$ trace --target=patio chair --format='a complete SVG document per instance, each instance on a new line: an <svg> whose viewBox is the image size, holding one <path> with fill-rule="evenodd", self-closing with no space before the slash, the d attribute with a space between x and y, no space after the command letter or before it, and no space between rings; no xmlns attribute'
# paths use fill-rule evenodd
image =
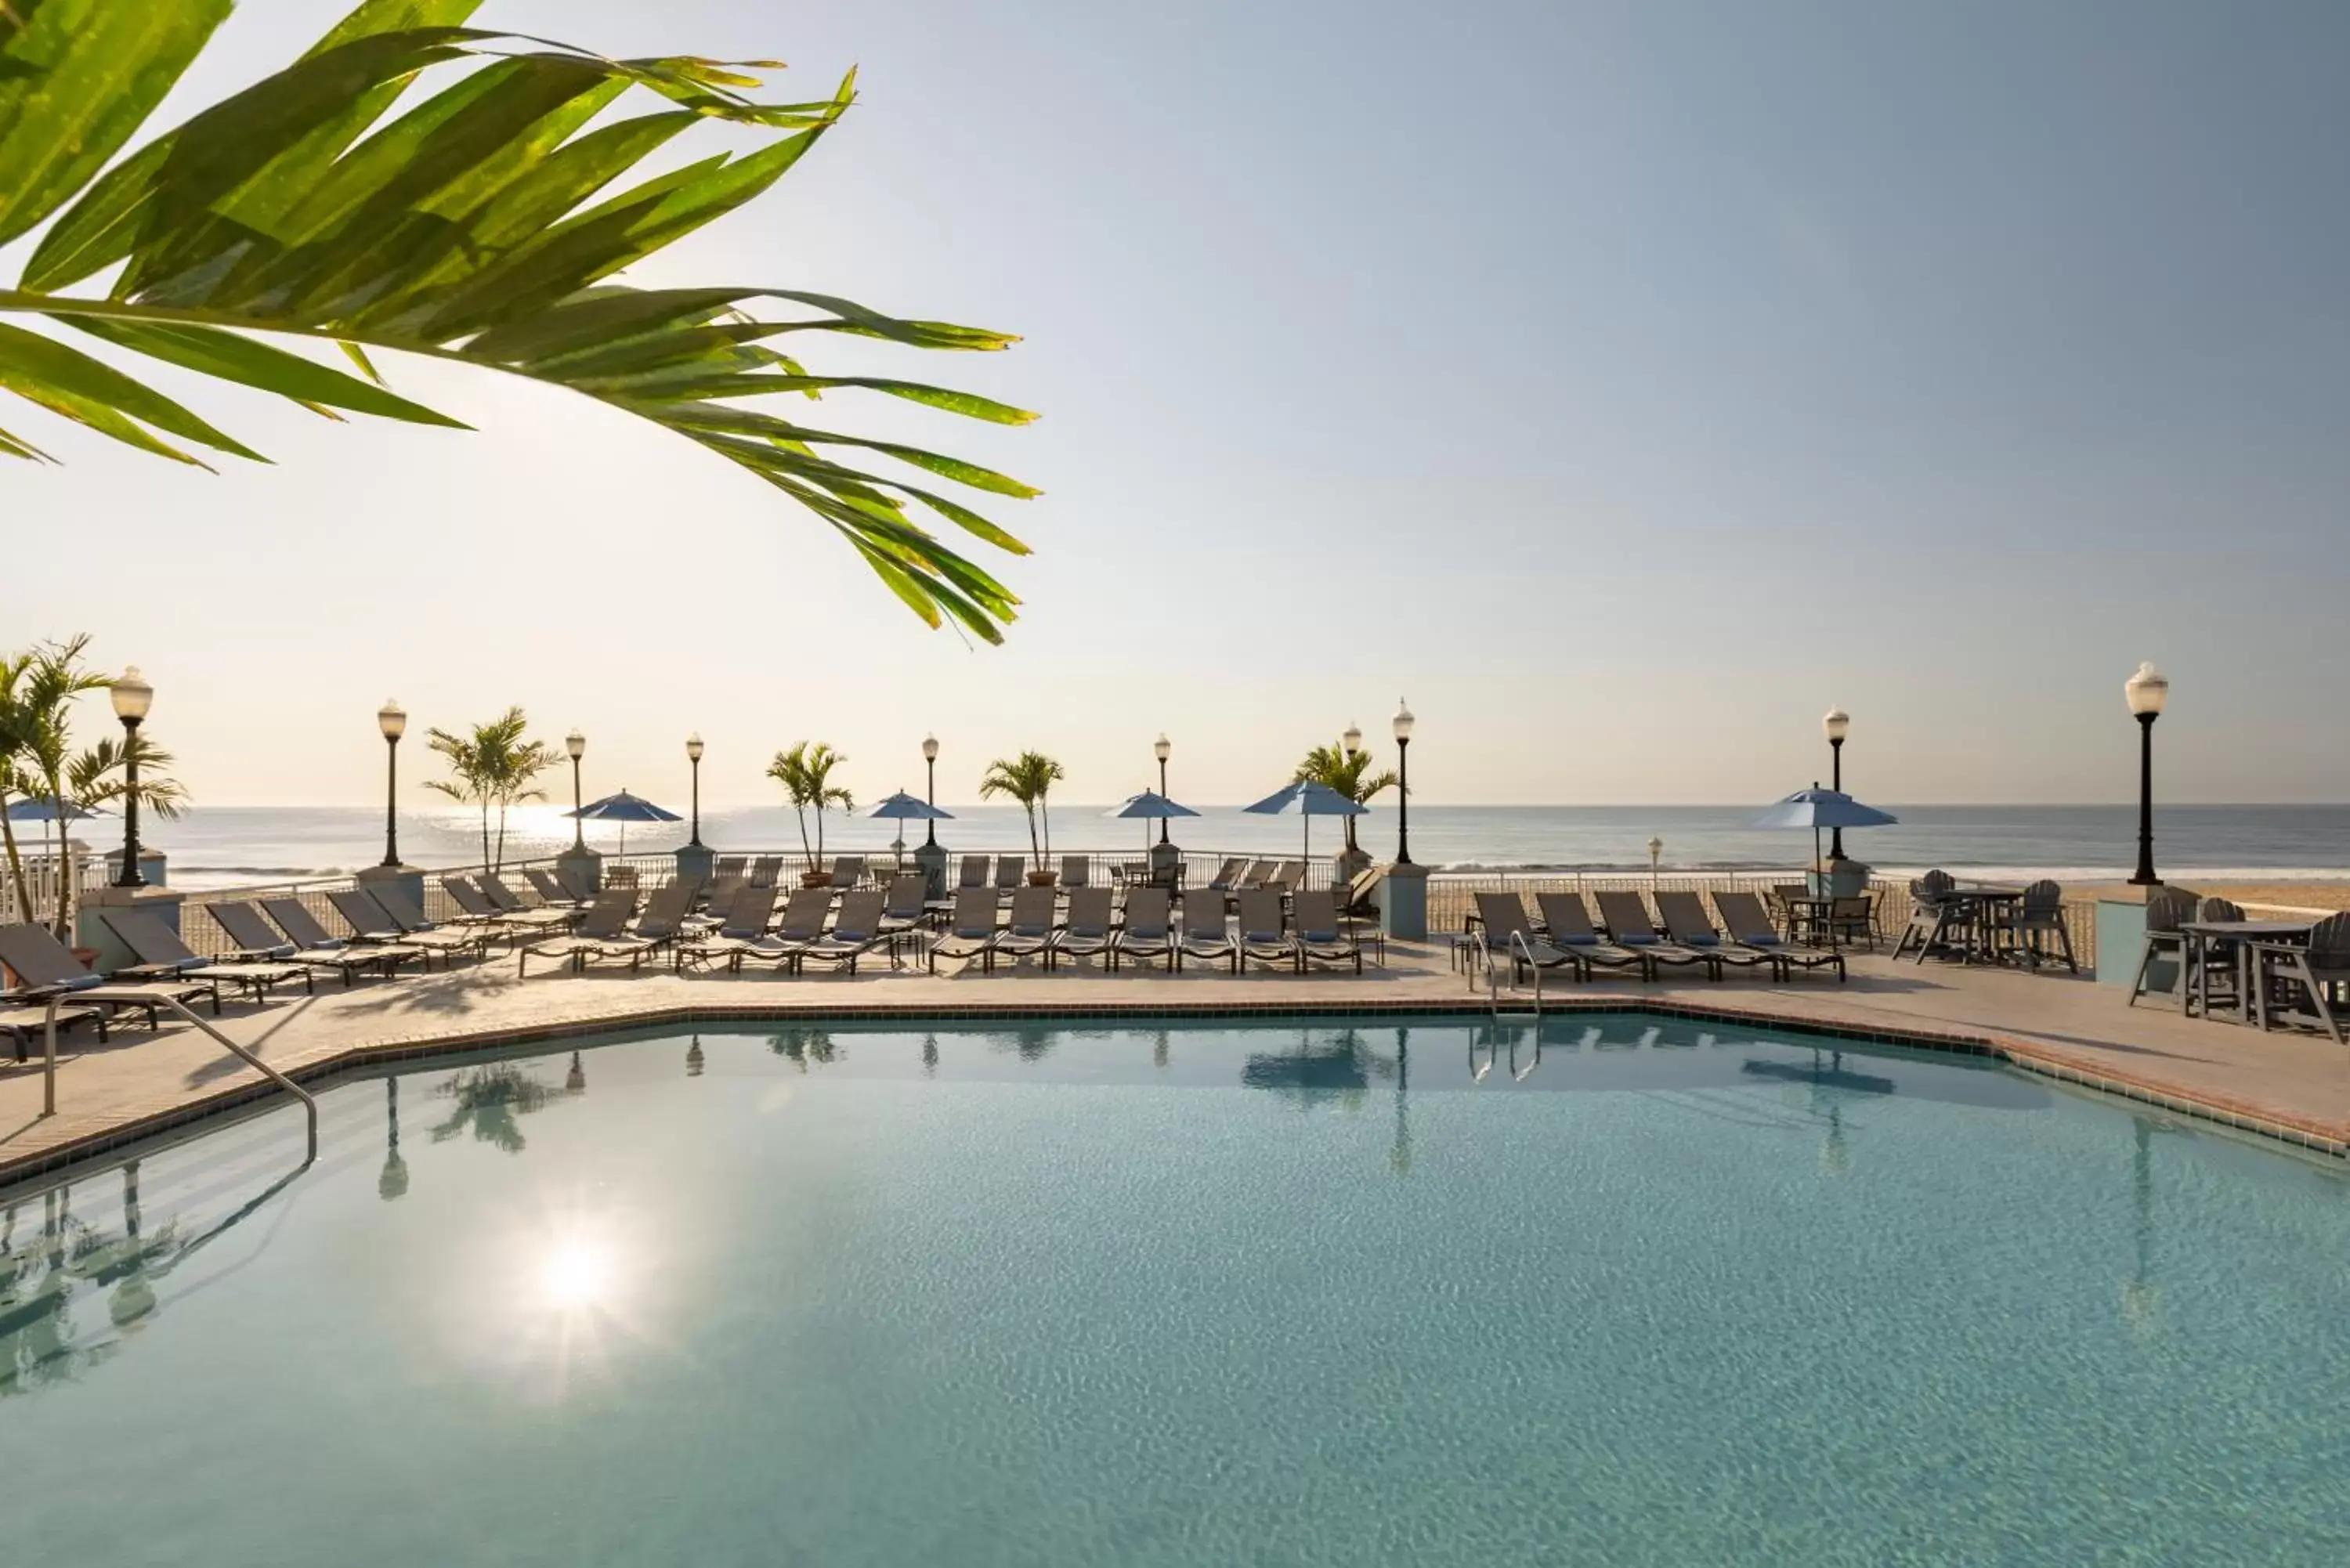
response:
<svg viewBox="0 0 2350 1568"><path fill-rule="evenodd" d="M1356 875L1347 885L1339 906L1340 913L1347 918L1370 918L1378 915L1379 908L1376 895L1386 876L1386 867L1376 865Z"/></svg>
<svg viewBox="0 0 2350 1568"><path fill-rule="evenodd" d="M1055 927L1055 891L1050 887L1023 887L1014 891L1005 925L996 939L995 952L1015 963L1024 957L1038 957L1048 970L1052 965L1052 948Z"/></svg>
<svg viewBox="0 0 2350 1568"><path fill-rule="evenodd" d="M1640 893L1626 890L1597 893L1601 922L1617 945L1635 950L1648 961L1650 978L1659 978L1664 966L1701 969L1711 980L1720 980L1721 969L1709 954L1668 940L1659 934Z"/></svg>
<svg viewBox="0 0 2350 1568"><path fill-rule="evenodd" d="M37 1038L45 1044L48 1015L47 1002L0 997L0 1035L9 1039L16 1063L28 1062L31 1044ZM99 1006L59 1004L54 1018L60 1033L86 1022L93 1024L100 1044L109 1040L107 1010Z"/></svg>
<svg viewBox="0 0 2350 1568"><path fill-rule="evenodd" d="M1832 945L1863 945L1874 951L1877 940L1874 896L1865 893L1835 897L1831 900L1827 919L1829 939Z"/></svg>
<svg viewBox="0 0 2350 1568"><path fill-rule="evenodd" d="M355 973L372 969L390 980L409 961L429 969L428 957L419 950L383 943L352 942L330 935L298 897L286 896L263 899L260 907L296 948L292 959L338 969L348 986ZM233 905L216 906L215 916L238 941L246 940L234 934Z"/></svg>
<svg viewBox="0 0 2350 1568"><path fill-rule="evenodd" d="M1216 873L1202 886L1221 894L1235 891L1248 865L1243 858L1224 858Z"/></svg>
<svg viewBox="0 0 2350 1568"><path fill-rule="evenodd" d="M745 886L739 888L713 927L681 937L672 949L673 969L681 971L689 961L710 965L723 959L731 971L739 967L739 954L767 935L777 892L773 887L761 888ZM823 911L820 908L816 916L820 926Z"/></svg>
<svg viewBox="0 0 2350 1568"><path fill-rule="evenodd" d="M1811 907L1802 901L1809 897L1808 886L1800 884L1773 884L1770 889L1770 898L1778 913L1778 923L1786 940L1790 941L1800 940L1804 934L1804 927L1809 922Z"/></svg>
<svg viewBox="0 0 2350 1568"><path fill-rule="evenodd" d="M865 889L844 894L830 930L806 945L798 957L802 966L809 960L830 963L854 976L859 957L887 941L879 927L887 895L879 889Z"/></svg>
<svg viewBox="0 0 2350 1568"><path fill-rule="evenodd" d="M1130 887L1126 895L1122 920L1111 954L1110 964L1114 970L1121 960L1161 958L1170 970L1176 962L1177 951L1171 930L1172 898L1169 889L1158 887Z"/></svg>
<svg viewBox="0 0 2350 1568"><path fill-rule="evenodd" d="M0 927L0 962L15 972L20 984L4 995L10 1002L46 1003L52 996L68 995L76 1005L132 1008L144 1012L151 1028L160 1027L160 1012L166 1004L208 998L216 1017L223 1008L217 985L182 980L117 981L91 973L45 926L26 923Z"/></svg>
<svg viewBox="0 0 2350 1568"><path fill-rule="evenodd" d="M1224 894L1196 889L1186 895L1181 908L1182 922L1181 940L1175 952L1175 967L1180 971L1186 958L1223 959L1236 974L1240 967L1239 951L1229 937Z"/></svg>
<svg viewBox="0 0 2350 1568"><path fill-rule="evenodd" d="M1357 976L1362 972L1362 950L1353 930L1340 918L1336 895L1326 890L1301 890L1293 896L1291 911L1294 924L1293 940L1296 966L1303 971L1316 962L1333 966L1351 964Z"/></svg>
<svg viewBox="0 0 2350 1568"><path fill-rule="evenodd" d="M1099 956L1107 966L1114 959L1113 909L1114 894L1111 888L1081 886L1070 891L1066 916L1061 930L1055 934L1047 961L1062 955L1073 960Z"/></svg>
<svg viewBox="0 0 2350 1568"><path fill-rule="evenodd" d="M1795 970L1833 968L1840 982L1847 978L1845 957L1838 951L1801 948L1780 936L1757 897L1748 892L1719 891L1711 895L1715 909L1730 938L1748 948L1769 953L1777 961L1779 979L1790 979Z"/></svg>
<svg viewBox="0 0 2350 1568"><path fill-rule="evenodd" d="M328 899L361 936L390 934L395 945L406 945L442 955L444 965L458 953L471 953L477 959L485 959L491 935L480 930L443 930L436 928L396 887L383 883L372 889L356 888L328 893ZM369 910L379 911L374 926L364 924Z"/></svg>
<svg viewBox="0 0 2350 1568"><path fill-rule="evenodd" d="M2214 1006L2235 1010L2247 1019L2251 1016L2248 993L2241 975L2241 961L2246 955L2245 945L2233 939L2207 937L2185 944L2193 1009L2209 1017ZM2199 922L2232 922L2245 919L2244 909L2226 898L2208 897L2199 900L2189 918Z"/></svg>
<svg viewBox="0 0 2350 1568"><path fill-rule="evenodd" d="M2350 913L2336 913L2313 926L2305 946L2261 941L2251 944L2260 973L2258 1007L2263 1028L2272 1019L2282 1023L2313 1024L2324 1028L2337 1044L2345 1044L2342 988L2350 987Z"/></svg>
<svg viewBox="0 0 2350 1568"><path fill-rule="evenodd" d="M1636 970L1642 979L1654 978L1654 967L1644 953L1612 941L1594 927L1581 894L1570 891L1537 892L1535 898L1544 926L1544 939L1549 948L1573 955L1579 963L1581 979L1589 980L1595 969Z"/></svg>
<svg viewBox="0 0 2350 1568"><path fill-rule="evenodd" d="M1005 856L998 858L995 868L993 886L999 891L1008 891L1019 888L1025 885L1025 858L1019 856Z"/></svg>
<svg viewBox="0 0 2350 1568"><path fill-rule="evenodd" d="M1659 891L1654 896L1656 907L1669 939L1680 947L1700 953L1710 961L1712 978L1721 979L1726 967L1767 968L1775 979L1782 971L1777 952L1724 938L1706 912L1701 897L1694 891Z"/></svg>
<svg viewBox="0 0 2350 1568"><path fill-rule="evenodd" d="M1280 893L1270 888L1243 890L1236 898L1236 923L1235 942L1239 967L1244 969L1249 962L1278 963L1295 970L1296 966L1295 945L1291 939Z"/></svg>
<svg viewBox="0 0 2350 1568"><path fill-rule="evenodd" d="M305 966L276 961L223 962L194 953L160 917L151 911L121 909L99 909L99 918L131 951L138 962L134 967L115 971L115 978L205 981L234 984L261 1002L274 986L299 979L307 992L315 992L315 973Z"/></svg>
<svg viewBox="0 0 2350 1568"><path fill-rule="evenodd" d="M1972 901L1950 897L1956 883L1948 874L1936 868L1908 884L1911 900L1908 921L1891 955L1897 961L1916 939L1917 962L1921 963L1935 948L1971 948L1976 910Z"/></svg>
<svg viewBox="0 0 2350 1568"><path fill-rule="evenodd" d="M655 940L631 935L626 926L637 900L633 889L617 888L599 894L574 931L546 942L519 949L517 975L526 975L527 961L534 956L567 961L575 972L583 972L590 961L629 957L632 970L640 966L644 957L659 945Z"/></svg>
<svg viewBox="0 0 2350 1568"><path fill-rule="evenodd" d="M2079 973L2063 910L2062 886L2052 879L2043 879L2027 886L2005 921L2005 936L2035 971L2044 958L2052 962L2060 954L2071 973Z"/></svg>
<svg viewBox="0 0 2350 1568"><path fill-rule="evenodd" d="M991 887L967 887L957 889L946 933L931 944L928 956L929 968L935 973L940 957L981 961L984 971L992 971L999 924L1001 891Z"/></svg>
<svg viewBox="0 0 2350 1568"><path fill-rule="evenodd" d="M2189 963L2189 942L2180 925L2195 917L2200 896L2191 890L2177 887L2160 887L2150 891L2145 901L2145 928L2140 958L2135 972L2127 1005L2134 1006L2138 997L2148 992L2147 979L2158 958L2168 958L2172 965L2172 986L2183 1013L2192 997Z"/></svg>

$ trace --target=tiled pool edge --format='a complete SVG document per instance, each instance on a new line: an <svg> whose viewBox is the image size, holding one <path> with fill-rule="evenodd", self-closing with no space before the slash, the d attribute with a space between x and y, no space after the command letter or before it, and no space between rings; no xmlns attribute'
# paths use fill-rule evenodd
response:
<svg viewBox="0 0 2350 1568"><path fill-rule="evenodd" d="M1493 1019L1485 1002L1467 998L1362 1002L1338 1008L1326 1002L1105 1003L1077 1001L1016 1004L922 1003L877 1007L791 1004L676 1004L494 1029L423 1033L359 1043L281 1070L306 1087L381 1064L635 1030L783 1022L883 1023L1083 1020L1105 1022L1336 1016ZM1793 1013L1660 1000L1578 996L1546 1000L1543 1016L1631 1012L1948 1054L1990 1057L2027 1073L2339 1159L2350 1158L2350 1128L2279 1116L2219 1096L2200 1097L2080 1067L2035 1040L1997 1032L1865 1025ZM255 1077L165 1109L74 1135L35 1153L0 1159L0 1189L16 1186L103 1155L285 1096L270 1081ZM1525 1023L1531 1013L1505 1014L1499 1022Z"/></svg>

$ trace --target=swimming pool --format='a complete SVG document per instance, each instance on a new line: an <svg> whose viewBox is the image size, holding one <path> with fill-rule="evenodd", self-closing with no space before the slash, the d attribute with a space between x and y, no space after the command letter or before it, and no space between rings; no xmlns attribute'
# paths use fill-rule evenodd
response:
<svg viewBox="0 0 2350 1568"><path fill-rule="evenodd" d="M438 1064L328 1091L320 1164L286 1181L302 1140L285 1109L13 1200L0 1241L0 1407L11 1560L107 1563L1448 1563L2318 1561L2350 1545L2349 1184L2333 1169L1967 1060L1811 1043L1624 1013L1501 1029L1463 1021L1191 1023L1167 1029L803 1027L615 1039L581 1051Z"/></svg>

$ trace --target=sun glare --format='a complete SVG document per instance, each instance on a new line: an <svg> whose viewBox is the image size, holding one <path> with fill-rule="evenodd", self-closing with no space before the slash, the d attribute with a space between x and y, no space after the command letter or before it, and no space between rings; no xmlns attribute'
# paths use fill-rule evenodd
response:
<svg viewBox="0 0 2350 1568"><path fill-rule="evenodd" d="M610 1259L603 1248L584 1239L567 1239L558 1243L546 1259L541 1280L548 1305L569 1313L598 1306L608 1292L611 1282Z"/></svg>

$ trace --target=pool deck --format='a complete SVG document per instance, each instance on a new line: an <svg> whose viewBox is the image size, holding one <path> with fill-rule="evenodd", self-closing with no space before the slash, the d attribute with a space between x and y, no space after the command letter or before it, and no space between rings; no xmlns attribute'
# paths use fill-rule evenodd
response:
<svg viewBox="0 0 2350 1568"><path fill-rule="evenodd" d="M303 1082L386 1061L620 1028L815 1018L1286 1012L1484 1013L1483 999L1449 965L1443 945L1395 944L1366 974L1130 971L1107 976L1092 966L931 975L873 962L853 977L698 974L614 968L516 977L514 958L348 989L326 976L314 997L294 992L269 1007L231 1004L220 1027L276 1068ZM2350 1052L2317 1035L2270 1033L2186 1017L2159 997L2127 1008L2121 992L2056 972L2022 973L1860 957L1846 985L1814 973L1777 986L1734 974L1722 982L1608 981L1546 987L1545 1011L1648 1011L1998 1055L2025 1069L2290 1141L2336 1158L2350 1154ZM56 1116L43 1116L40 1044L23 1065L0 1052L0 1186L21 1180L238 1106L284 1094L197 1029L168 1021L158 1034L127 1023L102 1047L87 1029L60 1036Z"/></svg>

